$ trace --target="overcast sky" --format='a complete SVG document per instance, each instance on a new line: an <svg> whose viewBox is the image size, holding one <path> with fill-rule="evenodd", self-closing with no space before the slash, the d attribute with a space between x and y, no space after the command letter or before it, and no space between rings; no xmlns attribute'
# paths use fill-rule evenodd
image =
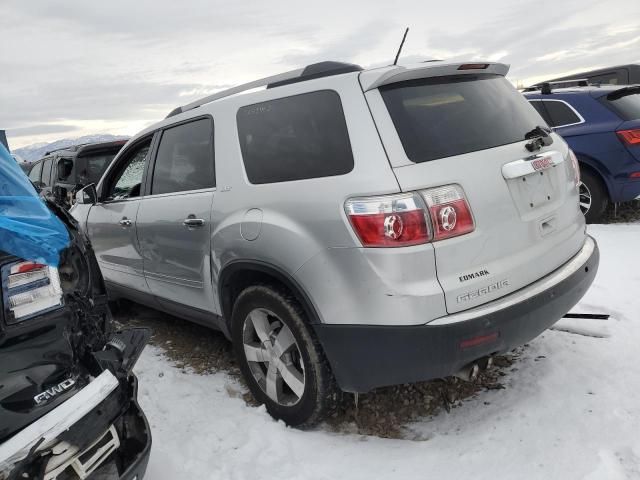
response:
<svg viewBox="0 0 640 480"><path fill-rule="evenodd" d="M640 0L557 0L553 3L539 0L375 1L326 0L313 2L296 1L142 0L72 1L2 0L0 14L0 129L7 129L12 149L31 143L95 133L132 134L163 117L174 107L226 87L322 60L343 60L367 66L391 63L406 25L411 28L400 63L428 59L488 59L511 64L509 79L526 84L552 76L621 63L640 63Z"/></svg>

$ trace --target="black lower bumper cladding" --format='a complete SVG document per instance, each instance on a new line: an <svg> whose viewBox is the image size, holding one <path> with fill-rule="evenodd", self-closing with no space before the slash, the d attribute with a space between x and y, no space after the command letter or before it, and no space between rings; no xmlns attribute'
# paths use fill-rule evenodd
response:
<svg viewBox="0 0 640 480"><path fill-rule="evenodd" d="M568 312L584 295L592 283L598 269L599 252L596 244L593 252L581 267L568 277L538 294L523 301L484 316L461 322L443 325L391 326L342 325L319 324L314 327L340 387L343 391L364 393L378 387L429 380L453 375L466 365L488 355L503 353L528 342L550 327Z"/></svg>

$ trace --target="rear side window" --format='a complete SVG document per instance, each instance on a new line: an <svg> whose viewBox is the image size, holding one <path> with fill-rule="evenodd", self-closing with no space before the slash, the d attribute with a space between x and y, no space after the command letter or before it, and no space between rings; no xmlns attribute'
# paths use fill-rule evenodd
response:
<svg viewBox="0 0 640 480"><path fill-rule="evenodd" d="M625 121L640 119L640 87L635 88L629 88L619 92L615 92L603 98L603 102L608 105Z"/></svg>
<svg viewBox="0 0 640 480"><path fill-rule="evenodd" d="M581 123L582 119L577 114L570 105L562 101L542 101L546 110L550 119L549 126L554 127L561 127Z"/></svg>
<svg viewBox="0 0 640 480"><path fill-rule="evenodd" d="M408 158L414 162L418 163L495 147L524 140L526 134L539 124L540 120L525 98L501 75L458 75L414 80L381 87L380 91Z"/></svg>
<svg viewBox="0 0 640 480"><path fill-rule="evenodd" d="M354 162L344 114L339 95L334 91L327 90L303 94L269 101L240 108L237 115L239 139L245 167L249 181L253 184L263 184L342 175L352 171Z"/></svg>
<svg viewBox="0 0 640 480"><path fill-rule="evenodd" d="M541 116L550 127L552 122L552 121L545 107L544 106L544 102L542 101L530 101L530 103L534 108Z"/></svg>
<svg viewBox="0 0 640 480"><path fill-rule="evenodd" d="M169 128L163 131L156 157L152 185L152 194L172 193L215 187L213 148L213 122L209 117Z"/></svg>

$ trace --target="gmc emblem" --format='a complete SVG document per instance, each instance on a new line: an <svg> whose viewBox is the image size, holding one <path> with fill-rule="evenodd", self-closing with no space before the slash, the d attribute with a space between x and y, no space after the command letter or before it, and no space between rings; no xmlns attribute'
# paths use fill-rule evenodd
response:
<svg viewBox="0 0 640 480"><path fill-rule="evenodd" d="M533 159L531 163L535 171L543 170L548 168L554 165L552 160L551 157L543 157L534 160Z"/></svg>

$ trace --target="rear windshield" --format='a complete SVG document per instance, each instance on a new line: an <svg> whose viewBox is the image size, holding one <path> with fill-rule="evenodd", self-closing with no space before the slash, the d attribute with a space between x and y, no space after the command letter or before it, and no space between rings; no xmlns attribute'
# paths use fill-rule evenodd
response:
<svg viewBox="0 0 640 480"><path fill-rule="evenodd" d="M622 92L615 92L605 97L603 101L607 104L625 121L640 119L640 87L632 89L626 89Z"/></svg>
<svg viewBox="0 0 640 480"><path fill-rule="evenodd" d="M101 153L89 156L84 156L80 162L83 167L79 173L78 171L78 183L85 185L93 183L98 183L102 175L113 159L118 152L114 151L109 153Z"/></svg>
<svg viewBox="0 0 640 480"><path fill-rule="evenodd" d="M463 75L422 79L398 83L379 88L409 160L418 163L490 148L525 140L525 134L539 125L544 125L544 121L519 92L502 75Z"/></svg>

